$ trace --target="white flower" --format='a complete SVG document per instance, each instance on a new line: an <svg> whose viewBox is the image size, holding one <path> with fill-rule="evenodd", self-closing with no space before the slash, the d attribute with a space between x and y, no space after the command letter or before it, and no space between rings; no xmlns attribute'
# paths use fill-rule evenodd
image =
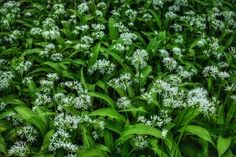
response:
<svg viewBox="0 0 236 157"><path fill-rule="evenodd" d="M175 70L177 66L177 62L175 61L176 60L170 57L165 57L163 60L164 66L171 71Z"/></svg>
<svg viewBox="0 0 236 157"><path fill-rule="evenodd" d="M22 139L25 138L27 138L25 139L29 142L33 142L36 141L36 138L38 134L37 130L35 129L31 126L22 126L24 127L20 128L21 129L17 131L17 135L21 137Z"/></svg>
<svg viewBox="0 0 236 157"><path fill-rule="evenodd" d="M88 3L86 2L82 3L77 7L79 13L82 14L88 11L89 11Z"/></svg>
<svg viewBox="0 0 236 157"><path fill-rule="evenodd" d="M132 139L134 143L133 143L136 148L142 150L148 147L148 145L147 136L142 135L138 135Z"/></svg>
<svg viewBox="0 0 236 157"><path fill-rule="evenodd" d="M51 59L54 61L62 61L63 57L64 56L60 53L56 53L51 55Z"/></svg>
<svg viewBox="0 0 236 157"><path fill-rule="evenodd" d="M92 67L88 69L89 73L92 74L97 70L100 70L98 71L102 74L107 74L105 73L110 74L115 70L115 65L108 60L104 59L100 59L99 61L98 59Z"/></svg>
<svg viewBox="0 0 236 157"><path fill-rule="evenodd" d="M32 65L32 62L28 61L24 61L26 62L22 62L19 64L20 65L16 67L16 70L21 73L28 71Z"/></svg>
<svg viewBox="0 0 236 157"><path fill-rule="evenodd" d="M15 142L15 144L13 146L12 145L8 152L10 156L14 155L20 157L24 157L28 156L29 152L30 154L30 149L28 145L27 146L26 142L20 141L19 141Z"/></svg>
<svg viewBox="0 0 236 157"><path fill-rule="evenodd" d="M120 38L121 38L125 45L130 45L134 42L133 41L137 39L137 35L133 33L122 33L121 35L120 33Z"/></svg>
<svg viewBox="0 0 236 157"><path fill-rule="evenodd" d="M129 108L131 104L131 100L130 100L126 97L122 97L118 99L116 103L118 108L121 109L125 109Z"/></svg>
<svg viewBox="0 0 236 157"><path fill-rule="evenodd" d="M14 75L11 71L1 71L0 69L0 91L9 87L10 83L15 76Z"/></svg>
<svg viewBox="0 0 236 157"><path fill-rule="evenodd" d="M132 84L131 74L129 73L123 73L125 74L121 74L119 78L115 78L109 81L108 83L109 85L114 87L117 88L121 88L125 90L128 89L126 88Z"/></svg>
<svg viewBox="0 0 236 157"><path fill-rule="evenodd" d="M137 71L141 70L145 67L147 66L146 60L147 62L148 58L148 54L146 50L141 49L137 49L133 54L131 58L130 59L132 63L132 64L136 69Z"/></svg>
<svg viewBox="0 0 236 157"><path fill-rule="evenodd" d="M168 130L167 129L163 129L161 132L162 139L163 138L165 138L168 132Z"/></svg>

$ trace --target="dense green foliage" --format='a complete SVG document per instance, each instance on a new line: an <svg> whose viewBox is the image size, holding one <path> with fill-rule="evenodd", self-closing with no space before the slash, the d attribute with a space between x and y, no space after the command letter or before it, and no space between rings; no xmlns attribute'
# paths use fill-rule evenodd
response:
<svg viewBox="0 0 236 157"><path fill-rule="evenodd" d="M151 157L155 156L164 157L232 157L236 156L236 28L236 0L84 0L23 0L13 1L1 0L0 5L0 156L33 157L91 157L95 156L130 157Z"/></svg>

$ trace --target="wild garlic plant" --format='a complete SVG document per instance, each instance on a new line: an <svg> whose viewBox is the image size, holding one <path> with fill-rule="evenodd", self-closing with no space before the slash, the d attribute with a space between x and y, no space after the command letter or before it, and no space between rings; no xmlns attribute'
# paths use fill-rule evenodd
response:
<svg viewBox="0 0 236 157"><path fill-rule="evenodd" d="M36 1L28 0L1 0L0 5L0 156L38 157L45 156L53 157L114 156L129 157L143 156L178 157L182 156L191 157L230 157L236 155L235 119L236 115L236 34L236 0L125 0L40 0Z"/></svg>

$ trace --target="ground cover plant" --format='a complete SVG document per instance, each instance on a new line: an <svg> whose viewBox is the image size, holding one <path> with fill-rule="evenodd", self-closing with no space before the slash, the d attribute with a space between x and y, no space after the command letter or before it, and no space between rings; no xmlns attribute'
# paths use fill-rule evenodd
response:
<svg viewBox="0 0 236 157"><path fill-rule="evenodd" d="M0 0L0 156L31 157L91 157L95 156L128 157L229 157L236 157L236 94L236 0L83 0L20 0L16 1Z"/></svg>

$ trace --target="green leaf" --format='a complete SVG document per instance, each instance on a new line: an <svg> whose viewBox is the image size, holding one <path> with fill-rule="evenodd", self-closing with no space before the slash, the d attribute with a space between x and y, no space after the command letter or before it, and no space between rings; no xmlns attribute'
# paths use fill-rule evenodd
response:
<svg viewBox="0 0 236 157"><path fill-rule="evenodd" d="M43 145L41 146L41 150L44 151L47 149L50 143L50 139L51 137L54 133L54 129L53 129L49 131L48 131L45 136L43 140Z"/></svg>
<svg viewBox="0 0 236 157"><path fill-rule="evenodd" d="M107 147L111 150L113 149L113 142L114 144L113 139L112 132L107 129L104 129L104 142Z"/></svg>
<svg viewBox="0 0 236 157"><path fill-rule="evenodd" d="M152 71L152 68L149 64L147 67L145 67L141 73L141 78L140 85L142 88L145 84L148 78L148 77Z"/></svg>
<svg viewBox="0 0 236 157"><path fill-rule="evenodd" d="M46 125L42 119L35 114L32 110L27 107L19 106L18 106L14 108L21 117L21 118L26 120L28 122L36 126L40 131L43 136L46 134Z"/></svg>
<svg viewBox="0 0 236 157"><path fill-rule="evenodd" d="M89 148L93 147L95 144L95 143L92 137L91 136L91 135L87 127L83 125L79 128L81 128L81 131L83 142L84 147Z"/></svg>
<svg viewBox="0 0 236 157"><path fill-rule="evenodd" d="M123 116L118 112L114 109L110 108L102 108L100 109L99 109L90 113L89 115L92 116L106 116L112 118L113 118L120 121L126 122L126 118Z"/></svg>
<svg viewBox="0 0 236 157"><path fill-rule="evenodd" d="M108 104L111 108L115 108L115 101L114 103L113 99L106 95L101 93L93 92L88 92L88 95L94 97L99 98L107 102L107 106Z"/></svg>
<svg viewBox="0 0 236 157"><path fill-rule="evenodd" d="M91 67L96 61L98 57L100 49L100 45L102 44L98 43L97 43L93 49L92 51L92 55L88 62L89 67Z"/></svg>
<svg viewBox="0 0 236 157"><path fill-rule="evenodd" d="M117 146L121 144L122 144L129 139L134 135L138 134L139 135L149 135L157 138L161 138L161 131L153 127L145 125L146 124L137 124L135 125L128 125L121 134L120 138L119 138L115 141L115 145Z"/></svg>
<svg viewBox="0 0 236 157"><path fill-rule="evenodd" d="M107 153L103 150L96 148L93 148L89 149L85 149L78 151L78 155L82 157L107 157L108 156Z"/></svg>
<svg viewBox="0 0 236 157"><path fill-rule="evenodd" d="M43 64L49 66L50 67L58 73L61 73L61 69L59 65L57 63L46 61L48 62L44 62Z"/></svg>
<svg viewBox="0 0 236 157"><path fill-rule="evenodd" d="M109 18L108 22L109 30L109 34L112 41L117 39L118 37L118 29L113 25L116 23L114 19L113 18Z"/></svg>
<svg viewBox="0 0 236 157"><path fill-rule="evenodd" d="M121 66L125 68L125 65L123 63L123 59L117 54L113 52L111 52L111 51L104 48L103 50L104 50L110 55L111 55L114 60L118 62Z"/></svg>
<svg viewBox="0 0 236 157"><path fill-rule="evenodd" d="M219 134L217 141L217 146L218 156L220 157L229 149L232 139L232 137L231 136L226 138L225 138L220 135Z"/></svg>
<svg viewBox="0 0 236 157"><path fill-rule="evenodd" d="M210 138L210 133L204 128L199 126L193 125L188 125L186 128L184 127L181 128L180 131L187 132L191 134L195 135L213 144L214 144L211 137Z"/></svg>

